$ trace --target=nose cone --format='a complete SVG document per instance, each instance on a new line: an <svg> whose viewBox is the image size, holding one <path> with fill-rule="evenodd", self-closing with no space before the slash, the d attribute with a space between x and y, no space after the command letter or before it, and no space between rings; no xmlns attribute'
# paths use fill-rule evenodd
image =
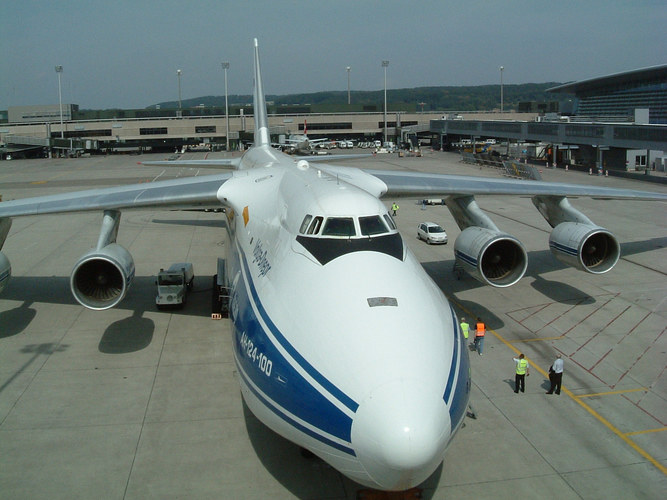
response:
<svg viewBox="0 0 667 500"><path fill-rule="evenodd" d="M396 381L375 389L359 406L355 415L352 430L352 443L358 458L375 484L386 490L405 490L421 483L431 475L441 462L451 433L451 425L450 416L441 394L436 390L426 388L423 384L409 381Z"/></svg>

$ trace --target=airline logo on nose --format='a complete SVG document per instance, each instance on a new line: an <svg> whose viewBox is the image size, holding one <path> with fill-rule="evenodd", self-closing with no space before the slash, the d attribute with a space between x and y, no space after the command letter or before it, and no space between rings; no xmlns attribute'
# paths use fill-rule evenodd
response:
<svg viewBox="0 0 667 500"><path fill-rule="evenodd" d="M244 226L248 226L247 225L249 221L249 215L248 206L245 206L242 212L242 214L244 222Z"/></svg>

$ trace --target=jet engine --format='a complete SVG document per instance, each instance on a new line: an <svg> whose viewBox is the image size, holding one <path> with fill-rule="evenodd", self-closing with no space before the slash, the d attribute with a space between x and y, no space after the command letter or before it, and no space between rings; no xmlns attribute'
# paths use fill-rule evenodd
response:
<svg viewBox="0 0 667 500"><path fill-rule="evenodd" d="M11 275L11 265L9 259L0 251L0 292L2 292L6 286L10 279Z"/></svg>
<svg viewBox="0 0 667 500"><path fill-rule="evenodd" d="M507 234L476 226L470 226L462 231L456 240L454 249L456 261L465 271L481 282L496 287L507 287L512 285L522 278L527 268L527 254L522 244L515 238Z"/></svg>
<svg viewBox="0 0 667 500"><path fill-rule="evenodd" d="M596 274L601 274L613 269L620 257L620 245L614 236L607 230L596 225L582 213L573 207L565 197L557 196L533 196L532 201L550 225L554 228L550 235L549 242L550 250L559 261L583 271Z"/></svg>
<svg viewBox="0 0 667 500"><path fill-rule="evenodd" d="M481 282L496 287L507 287L512 285L522 278L527 268L527 255L525 249L519 240L512 236L501 232L493 222L478 206L473 196L467 195L451 196L446 199L447 206L462 231L456 239L454 248L455 252L456 263L472 276Z"/></svg>
<svg viewBox="0 0 667 500"><path fill-rule="evenodd" d="M70 284L72 292L77 301L84 306L96 310L104 310L115 306L124 298L131 284L135 271L134 262L129 252L123 247L114 242L98 250L94 250L86 254L77 262L71 275Z"/></svg>
<svg viewBox="0 0 667 500"><path fill-rule="evenodd" d="M96 249L92 250L81 257L74 267L70 280L70 286L75 299L85 307L95 310L104 310L115 306L124 298L130 286L135 273L135 267L133 259L127 250L116 243L116 239L120 221L120 211L108 210L104 212L101 231Z"/></svg>
<svg viewBox="0 0 667 500"><path fill-rule="evenodd" d="M573 222L563 222L556 226L550 234L549 243L550 250L559 261L589 273L602 274L612 269L620 258L620 247L615 237L605 229L595 226Z"/></svg>

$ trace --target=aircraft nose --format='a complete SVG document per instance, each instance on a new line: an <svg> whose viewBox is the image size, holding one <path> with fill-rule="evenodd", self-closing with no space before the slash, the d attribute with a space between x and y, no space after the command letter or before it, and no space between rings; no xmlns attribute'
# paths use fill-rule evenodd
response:
<svg viewBox="0 0 667 500"><path fill-rule="evenodd" d="M441 462L451 431L451 422L449 413L441 394L418 383L406 381L397 381L377 388L365 399L361 402L355 415L352 427L352 443L358 458L366 471L375 483L387 490L404 490L419 484L429 477Z"/></svg>

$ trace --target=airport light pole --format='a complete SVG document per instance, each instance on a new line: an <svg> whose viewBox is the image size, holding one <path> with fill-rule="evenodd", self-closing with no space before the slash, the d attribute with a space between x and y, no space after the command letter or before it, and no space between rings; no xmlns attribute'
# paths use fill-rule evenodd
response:
<svg viewBox="0 0 667 500"><path fill-rule="evenodd" d="M63 112L62 104L61 85L61 75L63 71L63 66L58 65L54 67L58 76L59 98L60 121L61 127L61 138L64 138Z"/></svg>
<svg viewBox="0 0 667 500"><path fill-rule="evenodd" d="M500 109L501 113L503 113L504 107L504 98L503 79L503 75L504 67L500 65L500 90L501 90L500 94L501 100Z"/></svg>
<svg viewBox="0 0 667 500"><path fill-rule="evenodd" d="M383 147L387 140L387 68L389 64L389 60L382 60L382 66L384 69L384 140Z"/></svg>
<svg viewBox="0 0 667 500"><path fill-rule="evenodd" d="M227 71L230 66L230 62L222 62L222 67L224 71L225 93L225 106L226 128L226 150L229 151L229 125L228 102L228 90Z"/></svg>
<svg viewBox="0 0 667 500"><path fill-rule="evenodd" d="M178 101L179 105L178 110L178 117L182 117L182 113L181 92L181 73L182 73L181 69L177 69L178 87Z"/></svg>
<svg viewBox="0 0 667 500"><path fill-rule="evenodd" d="M350 105L350 75L351 67L349 66L346 67L347 75L347 82L348 100L348 105Z"/></svg>

